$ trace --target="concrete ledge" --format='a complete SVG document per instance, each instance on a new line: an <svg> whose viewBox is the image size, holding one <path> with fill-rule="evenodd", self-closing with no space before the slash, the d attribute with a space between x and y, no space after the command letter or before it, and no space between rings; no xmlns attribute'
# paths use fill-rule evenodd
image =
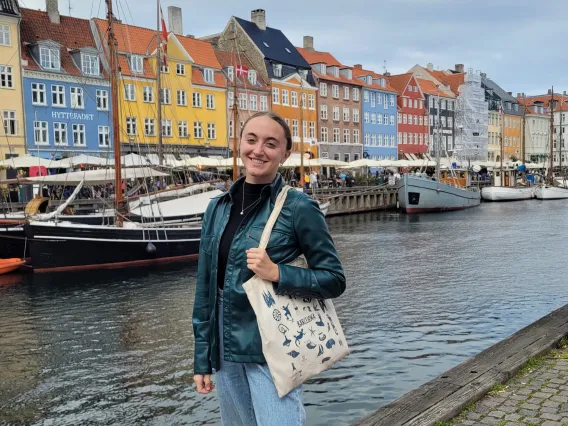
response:
<svg viewBox="0 0 568 426"><path fill-rule="evenodd" d="M431 381L410 392L373 413L356 424L362 426L432 426L438 421L448 421L458 415L466 406L481 399L495 384L502 383L512 378L528 359L541 355L549 350L568 334L568 305L564 306L464 362Z"/></svg>

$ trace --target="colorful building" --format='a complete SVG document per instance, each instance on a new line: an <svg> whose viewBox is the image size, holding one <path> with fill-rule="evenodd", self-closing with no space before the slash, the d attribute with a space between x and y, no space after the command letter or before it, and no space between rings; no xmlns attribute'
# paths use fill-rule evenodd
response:
<svg viewBox="0 0 568 426"><path fill-rule="evenodd" d="M111 118L111 104L109 82L101 67L97 48L91 33L88 20L64 16L60 16L56 0L47 0L47 12L22 8L21 37L23 77L23 90L26 120L26 144L29 152L42 157L54 159L78 154L109 155L112 151Z"/></svg>
<svg viewBox="0 0 568 426"><path fill-rule="evenodd" d="M272 97L271 103L273 112L282 116L290 126L292 132L293 146L293 151L300 152L302 145L304 153L308 153L313 157L318 156L318 138L316 96L317 92L309 65L283 33L266 25L266 14L264 10L259 9L251 11L251 21L232 16L222 33L213 37L205 37L204 40L212 40L220 50L229 51L235 51L238 56L246 56L252 66L266 82L270 82Z"/></svg>
<svg viewBox="0 0 568 426"><path fill-rule="evenodd" d="M239 137L239 133L245 121L252 115L258 112L265 112L271 110L271 92L269 83L265 81L258 71L253 66L244 55L237 56L235 52L215 50L216 56L223 69L227 82L227 92L228 100L227 105L229 145L231 150L234 136ZM237 112L237 123L239 123L235 134L234 117L234 109L235 104Z"/></svg>
<svg viewBox="0 0 568 426"><path fill-rule="evenodd" d="M548 112L547 104L542 100L536 99L531 99L519 93L517 99L519 103L524 110L523 121L524 119L524 149L523 156L525 161L538 163L543 162L549 157L550 131L550 115Z"/></svg>
<svg viewBox="0 0 568 426"><path fill-rule="evenodd" d="M362 104L361 99L362 81L354 75L352 68L341 64L335 57L328 52L315 51L313 47L313 38L309 36L304 36L304 48L298 48L299 51L312 68L312 73L319 91L317 102L319 108L320 152L321 157L348 162L360 159L363 155L362 124Z"/></svg>
<svg viewBox="0 0 568 426"><path fill-rule="evenodd" d="M363 157L375 160L396 160L398 155L398 142L397 127L398 129L396 91L388 83L386 77L369 70L365 70L359 63L353 66L353 75L359 79L362 85L362 124L363 146Z"/></svg>
<svg viewBox="0 0 568 426"><path fill-rule="evenodd" d="M0 3L0 117L2 124L0 128L0 159L4 159L25 154L25 140L24 115L21 72L20 27L21 12L16 0L7 0Z"/></svg>
<svg viewBox="0 0 568 426"><path fill-rule="evenodd" d="M429 134L428 117L428 112L425 106L425 98L416 79L412 73L389 76L388 81L398 94L397 98L399 111L398 126L398 131L400 138L398 145L399 158L412 158L409 154L421 154L428 151Z"/></svg>
<svg viewBox="0 0 568 426"><path fill-rule="evenodd" d="M136 152L155 156L158 149L158 132L161 132L163 151L165 155L182 154L226 154L227 144L226 82L211 44L189 37L169 33L168 37L166 65L161 60L160 69L160 93L158 94L157 73L156 30L116 23L114 27L118 43L118 60L121 72L119 95L119 117L121 125L122 152ZM106 53L104 62L108 71L108 46L106 36L109 22L97 18L91 21L97 46ZM162 101L162 122L158 123L158 95Z"/></svg>

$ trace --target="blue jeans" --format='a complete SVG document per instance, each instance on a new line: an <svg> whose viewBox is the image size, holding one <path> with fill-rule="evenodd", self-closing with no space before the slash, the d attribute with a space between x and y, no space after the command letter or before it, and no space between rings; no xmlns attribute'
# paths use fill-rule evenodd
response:
<svg viewBox="0 0 568 426"><path fill-rule="evenodd" d="M279 398L267 364L229 362L224 360L223 345L223 300L222 295L219 291L218 302L218 313L220 357L220 369L216 373L218 398L219 396L221 417L223 426L302 426L306 424L306 414L301 398L301 386L295 389L283 398Z"/></svg>

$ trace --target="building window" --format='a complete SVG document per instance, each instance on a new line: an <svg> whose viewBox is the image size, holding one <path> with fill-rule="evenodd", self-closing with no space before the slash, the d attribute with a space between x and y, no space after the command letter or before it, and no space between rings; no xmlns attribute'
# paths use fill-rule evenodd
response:
<svg viewBox="0 0 568 426"><path fill-rule="evenodd" d="M398 144L401 144L402 142L402 133L400 132L398 132L397 136L397 140Z"/></svg>
<svg viewBox="0 0 568 426"><path fill-rule="evenodd" d="M350 162L350 155L349 153L345 153L344 156L344 162Z"/></svg>
<svg viewBox="0 0 568 426"><path fill-rule="evenodd" d="M340 117L339 106L334 106L333 109L333 120L335 121L339 121L340 119Z"/></svg>
<svg viewBox="0 0 568 426"><path fill-rule="evenodd" d="M370 92L370 99L371 107L375 107L376 105L376 96L374 92Z"/></svg>
<svg viewBox="0 0 568 426"><path fill-rule="evenodd" d="M210 84L214 84L214 70L212 69L207 68L205 69L204 70L204 79L206 83Z"/></svg>
<svg viewBox="0 0 568 426"><path fill-rule="evenodd" d="M266 96L261 96L260 99L260 111L268 111L268 97Z"/></svg>
<svg viewBox="0 0 568 426"><path fill-rule="evenodd" d="M442 99L441 104L441 108L442 110L446 110L446 100L444 99Z"/></svg>
<svg viewBox="0 0 568 426"><path fill-rule="evenodd" d="M97 110L103 111L107 111L109 103L108 102L108 91L106 90L97 89L96 92L96 98Z"/></svg>
<svg viewBox="0 0 568 426"><path fill-rule="evenodd" d="M135 101L136 99L136 95L135 88L134 84L125 83L124 85L125 93L125 100L128 101Z"/></svg>
<svg viewBox="0 0 568 426"><path fill-rule="evenodd" d="M232 109L234 105L234 92L228 92L228 109Z"/></svg>
<svg viewBox="0 0 568 426"><path fill-rule="evenodd" d="M288 106L289 104L289 91L285 89L283 89L282 92L282 105L284 105Z"/></svg>
<svg viewBox="0 0 568 426"><path fill-rule="evenodd" d="M246 93L240 93L239 96L239 108L242 110L247 110L248 108L248 98Z"/></svg>
<svg viewBox="0 0 568 426"><path fill-rule="evenodd" d="M54 122L53 124L54 136L54 144L57 145L66 145L68 144L67 133L67 125L66 123Z"/></svg>
<svg viewBox="0 0 568 426"><path fill-rule="evenodd" d="M297 138L299 134L298 132L299 132L298 124L298 120L293 119L292 122L292 137Z"/></svg>
<svg viewBox="0 0 568 426"><path fill-rule="evenodd" d="M282 77L282 65L280 64L273 64L273 70L274 76L279 78Z"/></svg>
<svg viewBox="0 0 568 426"><path fill-rule="evenodd" d="M413 117L414 125L418 125L418 118L417 120L418 116L416 115Z"/></svg>
<svg viewBox="0 0 568 426"><path fill-rule="evenodd" d="M45 145L49 144L48 133L48 122L44 121L34 121L34 141L36 145Z"/></svg>
<svg viewBox="0 0 568 426"><path fill-rule="evenodd" d="M234 78L234 68L233 66L229 66L227 69L227 75L228 79L232 82Z"/></svg>
<svg viewBox="0 0 568 426"><path fill-rule="evenodd" d="M309 136L311 139L315 139L316 138L315 123L316 122L310 121L309 124Z"/></svg>
<svg viewBox="0 0 568 426"><path fill-rule="evenodd" d="M110 145L110 130L109 126L98 126L98 135L99 147L109 147Z"/></svg>
<svg viewBox="0 0 568 426"><path fill-rule="evenodd" d="M186 74L186 69L185 64L181 64L179 63L177 64L176 65L176 74L181 76L185 76Z"/></svg>
<svg viewBox="0 0 568 426"><path fill-rule="evenodd" d="M99 60L98 56L86 54L81 54L82 72L86 75L95 76L99 76L100 72Z"/></svg>
<svg viewBox="0 0 568 426"><path fill-rule="evenodd" d="M339 86L337 85L332 85L332 97L336 99L340 98L339 97Z"/></svg>
<svg viewBox="0 0 568 426"><path fill-rule="evenodd" d="M407 98L403 98L403 107L407 107Z"/></svg>
<svg viewBox="0 0 568 426"><path fill-rule="evenodd" d="M308 136L308 123L305 121L303 121L302 124L303 133L303 137L305 140Z"/></svg>
<svg viewBox="0 0 568 426"><path fill-rule="evenodd" d="M432 126L433 126L434 121L434 117L435 116L431 115L429 117L429 125Z"/></svg>
<svg viewBox="0 0 568 426"><path fill-rule="evenodd" d="M41 83L33 83L31 84L32 90L32 104L37 105L46 105L46 88L45 84Z"/></svg>
<svg viewBox="0 0 568 426"><path fill-rule="evenodd" d="M402 115L401 113L397 113L397 123L400 124L402 123Z"/></svg>
<svg viewBox="0 0 568 426"><path fill-rule="evenodd" d="M423 121L423 117L421 115L419 118L419 125L423 126L422 125L425 123Z"/></svg>
<svg viewBox="0 0 568 426"><path fill-rule="evenodd" d="M277 88L273 88L272 91L272 103L275 104L279 104L280 102L279 93L279 89Z"/></svg>
<svg viewBox="0 0 568 426"><path fill-rule="evenodd" d="M323 120L327 120L328 118L328 109L327 105L321 105L321 119Z"/></svg>
<svg viewBox="0 0 568 426"><path fill-rule="evenodd" d="M364 102L367 103L369 102L370 98L369 91L367 90L365 90L363 91L364 95Z"/></svg>
<svg viewBox="0 0 568 426"><path fill-rule="evenodd" d="M52 93L52 106L63 107L65 107L66 103L65 96L65 90L64 86L58 85L52 85L51 89Z"/></svg>
<svg viewBox="0 0 568 426"><path fill-rule="evenodd" d="M144 131L146 136L155 136L155 119L151 118L145 118L145 122Z"/></svg>
<svg viewBox="0 0 568 426"><path fill-rule="evenodd" d="M320 82L320 95L323 96L327 96L327 83Z"/></svg>
<svg viewBox="0 0 568 426"><path fill-rule="evenodd" d="M395 124L395 117L394 115L390 115L389 118L389 124L392 126L396 125Z"/></svg>
<svg viewBox="0 0 568 426"><path fill-rule="evenodd" d="M136 117L126 117L126 131L127 135L134 136L132 135L137 135L137 121Z"/></svg>
<svg viewBox="0 0 568 426"><path fill-rule="evenodd" d="M202 123L198 121L194 121L194 138L197 139L202 139L203 137L203 132Z"/></svg>
<svg viewBox="0 0 568 426"><path fill-rule="evenodd" d="M296 91L292 91L291 96L291 106L294 107L298 107L298 94ZM284 90L283 92L283 99L284 97Z"/></svg>
<svg viewBox="0 0 568 426"><path fill-rule="evenodd" d="M348 129L344 129L343 134L343 143L350 143L350 130Z"/></svg>
<svg viewBox="0 0 568 426"><path fill-rule="evenodd" d="M346 86L344 86L344 92L343 99L345 100L349 100L350 96L350 88Z"/></svg>
<svg viewBox="0 0 568 426"><path fill-rule="evenodd" d="M214 94L207 94L206 97L206 105L207 109L215 109L215 98Z"/></svg>
<svg viewBox="0 0 568 426"><path fill-rule="evenodd" d="M185 90L177 90L177 105L182 106L187 106L187 94Z"/></svg>
<svg viewBox="0 0 568 426"><path fill-rule="evenodd" d="M18 124L16 118L16 111L11 111L5 110L7 111L3 111L3 120L4 132L6 136L16 136L18 132Z"/></svg>
<svg viewBox="0 0 568 426"><path fill-rule="evenodd" d="M377 134L377 140L376 145L374 139L373 141L373 145L381 146L382 148L383 144L383 135L381 134Z"/></svg>
<svg viewBox="0 0 568 426"><path fill-rule="evenodd" d="M229 138L234 138L234 122L235 121L231 120L229 122Z"/></svg>
<svg viewBox="0 0 568 426"><path fill-rule="evenodd" d="M422 145L423 143L423 136L421 133L419 136L419 144Z"/></svg>
<svg viewBox="0 0 568 426"><path fill-rule="evenodd" d="M171 89L167 88L162 88L160 92L162 105L163 104L167 105L171 104Z"/></svg>
<svg viewBox="0 0 568 426"><path fill-rule="evenodd" d="M162 63L161 68L161 73L165 74L169 74L170 69L168 65L163 65Z"/></svg>
<svg viewBox="0 0 568 426"><path fill-rule="evenodd" d="M143 72L143 56L133 55L130 58L130 67L132 72L138 74L142 74Z"/></svg>
<svg viewBox="0 0 568 426"><path fill-rule="evenodd" d="M343 121L345 122L349 122L350 120L350 109L348 108L344 108L343 111Z"/></svg>
<svg viewBox="0 0 568 426"><path fill-rule="evenodd" d="M453 117L448 117L448 127L451 127L449 128L453 127Z"/></svg>
<svg viewBox="0 0 568 426"><path fill-rule="evenodd" d="M407 116L408 118L407 114L403 114L403 124L407 124L408 123ZM410 120L410 123L408 124L412 124L411 122L411 118Z"/></svg>
<svg viewBox="0 0 568 426"><path fill-rule="evenodd" d="M418 109L418 100L416 99L415 98L413 102L414 104L414 108L417 109Z"/></svg>
<svg viewBox="0 0 568 426"><path fill-rule="evenodd" d="M12 68L13 67L9 66L0 65L0 87L3 88L13 88L13 79Z"/></svg>
<svg viewBox="0 0 568 426"><path fill-rule="evenodd" d="M434 107L433 96L429 96L429 108L433 108Z"/></svg>
<svg viewBox="0 0 568 426"><path fill-rule="evenodd" d="M443 116L441 118L441 126L445 128L446 126L446 118L447 117Z"/></svg>
<svg viewBox="0 0 568 426"><path fill-rule="evenodd" d="M164 137L172 137L172 127L171 120L163 119L161 125L161 135Z"/></svg>
<svg viewBox="0 0 568 426"><path fill-rule="evenodd" d="M354 129L353 132L353 143L355 144L359 144L360 142L360 131L358 129Z"/></svg>
<svg viewBox="0 0 568 426"><path fill-rule="evenodd" d="M250 110L255 111L259 110L258 109L257 99L257 95L250 95Z"/></svg>
<svg viewBox="0 0 568 426"><path fill-rule="evenodd" d="M148 103L153 103L154 101L154 88L151 86L144 86L143 89L143 102Z"/></svg>
<svg viewBox="0 0 568 426"><path fill-rule="evenodd" d="M248 73L248 80L250 84L255 85L256 85L257 79L256 71L254 70L249 70Z"/></svg>
<svg viewBox="0 0 568 426"><path fill-rule="evenodd" d="M193 103L193 107L200 108L202 107L201 93L197 92L193 92L192 97Z"/></svg>
<svg viewBox="0 0 568 426"><path fill-rule="evenodd" d="M359 113L359 109L353 109L353 122L355 123L359 123L360 116Z"/></svg>
<svg viewBox="0 0 568 426"><path fill-rule="evenodd" d="M370 135L367 131L364 135L364 145L368 146L370 143Z"/></svg>
<svg viewBox="0 0 568 426"><path fill-rule="evenodd" d="M326 127L321 127L321 142L328 142L328 128Z"/></svg>
<svg viewBox="0 0 568 426"><path fill-rule="evenodd" d="M311 94L309 94L308 97L308 108L311 110L315 110L315 95Z"/></svg>
<svg viewBox="0 0 568 426"><path fill-rule="evenodd" d="M73 144L77 146L85 146L86 144L85 124L73 124L72 126L73 138Z"/></svg>
<svg viewBox="0 0 568 426"><path fill-rule="evenodd" d="M358 88L353 88L353 101L359 101L360 92Z"/></svg>
<svg viewBox="0 0 568 426"><path fill-rule="evenodd" d="M185 120L181 120L179 121L178 122L178 134L180 138L187 138L189 137L188 128L188 122Z"/></svg>
<svg viewBox="0 0 568 426"><path fill-rule="evenodd" d="M370 121L370 113L368 112L364 112L364 123L369 123Z"/></svg>
<svg viewBox="0 0 568 426"><path fill-rule="evenodd" d="M56 70L60 70L60 53L58 48L40 47L40 63L41 67L45 69Z"/></svg>
<svg viewBox="0 0 568 426"><path fill-rule="evenodd" d="M8 25L0 25L0 45L6 46L10 46L11 44L11 37L10 26Z"/></svg>
<svg viewBox="0 0 568 426"><path fill-rule="evenodd" d="M333 142L336 143L340 143L340 129L338 128L334 128L333 131Z"/></svg>
<svg viewBox="0 0 568 426"><path fill-rule="evenodd" d="M376 124L377 122L377 117L376 113L371 113L370 116L370 123L372 124ZM380 114L377 116L379 117L379 121L378 124L382 124L382 115Z"/></svg>
<svg viewBox="0 0 568 426"><path fill-rule="evenodd" d="M393 95L389 95L389 104L390 106L394 106L395 104L395 96Z"/></svg>
<svg viewBox="0 0 568 426"><path fill-rule="evenodd" d="M72 87L71 86L70 91L71 108L77 108L82 109L85 107L84 102L84 96L83 89L78 87Z"/></svg>
<svg viewBox="0 0 568 426"><path fill-rule="evenodd" d="M306 109L306 93L302 93L301 96L301 107L304 109Z"/></svg>

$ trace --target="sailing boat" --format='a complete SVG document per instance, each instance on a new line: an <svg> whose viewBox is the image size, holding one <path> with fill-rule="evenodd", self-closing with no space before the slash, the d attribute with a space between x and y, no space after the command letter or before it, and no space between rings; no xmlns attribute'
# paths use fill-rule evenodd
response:
<svg viewBox="0 0 568 426"><path fill-rule="evenodd" d="M526 200L534 198L534 187L523 187L517 186L516 170L503 170L503 163L504 152L503 135L504 130L503 123L503 111L501 105L499 110L501 121L500 148L500 167L499 174L493 176L493 186L482 188L481 193L482 198L487 201L515 201ZM523 124L523 133L522 142L523 146L521 150L524 154L524 150L525 137ZM508 183L509 186L503 186ZM526 108L525 104L522 108ZM524 111L523 113L523 121L524 119Z"/></svg>
<svg viewBox="0 0 568 426"><path fill-rule="evenodd" d="M92 225L50 221L31 221L24 226L28 239L34 272L69 271L136 266L164 262L183 261L198 258L201 230L201 225L182 225L178 223L168 224L164 222L138 223L124 221L126 208L122 192L122 181L120 130L118 111L118 68L116 50L116 38L114 28L113 1L107 1L108 37L111 96L113 117L115 209L116 214L114 225ZM160 43L158 41L156 67L160 69ZM160 25L160 13L158 13L158 40L162 40ZM158 96L158 111L161 111L161 100ZM160 145L159 156L163 155ZM158 77L157 82L159 89L160 81ZM207 197L203 202L208 203Z"/></svg>
<svg viewBox="0 0 568 426"><path fill-rule="evenodd" d="M550 103L550 112L551 116L550 121L550 141L549 162L546 179L544 183L536 188L535 193L536 198L542 200L568 199L568 188L556 186L553 173L553 145L554 123L554 90L552 87L552 91ZM560 131L559 143L560 151L560 155L561 157L562 141L562 131ZM560 126L562 126L562 114L560 114ZM563 106L561 102L560 107Z"/></svg>
<svg viewBox="0 0 568 426"><path fill-rule="evenodd" d="M480 192L475 188L469 188L468 184L470 177L468 171L460 171L460 178L444 173L444 178L440 178L440 168L441 140L442 134L440 126L440 97L438 88L438 94L437 101L438 111L436 147L436 166L435 179L406 174L398 182L397 191L400 207L407 213L436 212L462 210L471 207L480 206Z"/></svg>

